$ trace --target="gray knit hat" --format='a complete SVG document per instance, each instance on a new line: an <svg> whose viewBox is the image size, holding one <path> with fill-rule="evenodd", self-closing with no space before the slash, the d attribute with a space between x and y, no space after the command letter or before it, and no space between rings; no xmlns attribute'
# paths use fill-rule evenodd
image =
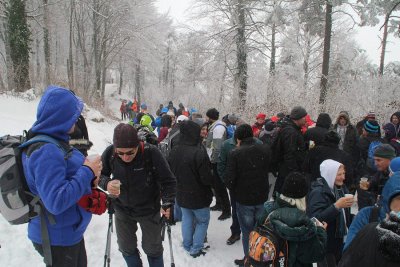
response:
<svg viewBox="0 0 400 267"><path fill-rule="evenodd" d="M387 144L380 144L375 150L373 156L374 154L374 157L384 158L388 159L392 159L396 157L396 153L394 148L391 145Z"/></svg>

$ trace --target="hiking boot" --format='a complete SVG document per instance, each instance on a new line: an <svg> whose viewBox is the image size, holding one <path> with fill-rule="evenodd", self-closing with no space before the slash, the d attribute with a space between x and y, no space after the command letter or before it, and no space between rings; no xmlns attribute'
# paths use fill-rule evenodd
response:
<svg viewBox="0 0 400 267"><path fill-rule="evenodd" d="M226 240L227 245L231 245L235 243L236 241L240 240L240 234L232 234L227 240L227 242Z"/></svg>
<svg viewBox="0 0 400 267"><path fill-rule="evenodd" d="M204 242L203 245L203 250L208 250L210 248L210 244L208 242Z"/></svg>
<svg viewBox="0 0 400 267"><path fill-rule="evenodd" d="M200 251L194 254L190 254L190 256L193 256L191 257L196 258L202 255L204 256L206 253L205 251L201 250Z"/></svg>
<svg viewBox="0 0 400 267"><path fill-rule="evenodd" d="M222 212L222 213L218 218L218 220L225 220L231 217L231 213L229 212Z"/></svg>
<svg viewBox="0 0 400 267"><path fill-rule="evenodd" d="M222 207L221 206L216 204L216 205L213 206L209 209L212 211L222 211Z"/></svg>
<svg viewBox="0 0 400 267"><path fill-rule="evenodd" d="M245 257L242 259L238 259L234 260L234 263L239 266L242 267L244 266L245 261Z"/></svg>

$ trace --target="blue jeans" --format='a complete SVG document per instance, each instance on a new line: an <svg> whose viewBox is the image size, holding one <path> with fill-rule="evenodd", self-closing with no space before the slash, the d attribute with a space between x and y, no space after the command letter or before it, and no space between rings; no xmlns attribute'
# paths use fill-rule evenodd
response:
<svg viewBox="0 0 400 267"><path fill-rule="evenodd" d="M183 245L184 249L188 251L192 255L197 253L203 248L204 244L204 239L206 235L209 223L210 217L210 207L199 209L189 209L181 207L182 213L182 228Z"/></svg>
<svg viewBox="0 0 400 267"><path fill-rule="evenodd" d="M182 213L181 208L178 204L175 198L174 211L173 210L174 221L177 222L182 221Z"/></svg>
<svg viewBox="0 0 400 267"><path fill-rule="evenodd" d="M250 233L253 229L259 216L263 214L264 209L263 204L258 205L254 206L246 206L236 202L236 209L239 222L242 233L242 239L244 254L246 256L248 256L249 246L248 241L249 243L249 235Z"/></svg>

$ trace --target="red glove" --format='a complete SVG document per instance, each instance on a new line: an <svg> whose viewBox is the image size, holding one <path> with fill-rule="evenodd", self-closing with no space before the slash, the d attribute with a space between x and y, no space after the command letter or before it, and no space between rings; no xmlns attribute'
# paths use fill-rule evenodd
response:
<svg viewBox="0 0 400 267"><path fill-rule="evenodd" d="M107 209L107 197L105 193L97 189L92 189L92 193L87 195L85 195L78 201L78 205L85 209L85 210L94 214L100 215L104 213Z"/></svg>

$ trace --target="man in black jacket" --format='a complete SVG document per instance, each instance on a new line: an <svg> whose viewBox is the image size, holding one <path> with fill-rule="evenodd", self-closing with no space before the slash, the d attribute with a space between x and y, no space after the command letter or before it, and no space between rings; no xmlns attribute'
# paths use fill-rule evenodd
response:
<svg viewBox="0 0 400 267"><path fill-rule="evenodd" d="M238 148L229 153L226 169L224 176L224 181L226 185L233 194L236 201L236 209L239 222L242 233L242 239L244 254L247 258L249 249L249 235L256 223L258 217L262 215L264 208L263 203L267 201L269 190L269 183L268 176L271 154L269 146L256 143L253 137L253 132L251 126L247 124L242 124L236 130L234 136L236 140ZM244 259L242 260L234 260L237 265L243 265Z"/></svg>
<svg viewBox="0 0 400 267"><path fill-rule="evenodd" d="M290 113L290 118L282 122L282 127L279 132L275 144L273 147L274 158L278 165L278 175L274 190L275 191L281 193L280 191L286 176L291 172L296 171L300 171L306 154L306 148L303 136L300 129L307 123L305 118L307 114L306 110L300 106L295 106Z"/></svg>
<svg viewBox="0 0 400 267"><path fill-rule="evenodd" d="M204 147L200 142L200 126L192 121L184 121L180 123L180 144L172 149L168 159L172 170L177 179L177 202L181 208L182 212L182 236L184 249L187 250L193 258L206 253L203 249L204 243L204 239L206 235L210 218L210 206L213 195L211 189L214 180L211 163Z"/></svg>
<svg viewBox="0 0 400 267"><path fill-rule="evenodd" d="M115 212L115 221L118 246L128 266L143 266L137 246L136 230L138 222L142 231L142 247L147 256L150 267L163 267L163 250L161 236L161 224L160 211L168 220L170 215L170 208L161 210L160 197L165 205L171 206L174 202L176 191L176 180L170 169L166 160L155 146L148 144L144 145L138 138L136 129L132 125L120 123L114 130L113 143L104 151L102 156L103 168L99 186L106 190L117 198L113 201Z"/></svg>

